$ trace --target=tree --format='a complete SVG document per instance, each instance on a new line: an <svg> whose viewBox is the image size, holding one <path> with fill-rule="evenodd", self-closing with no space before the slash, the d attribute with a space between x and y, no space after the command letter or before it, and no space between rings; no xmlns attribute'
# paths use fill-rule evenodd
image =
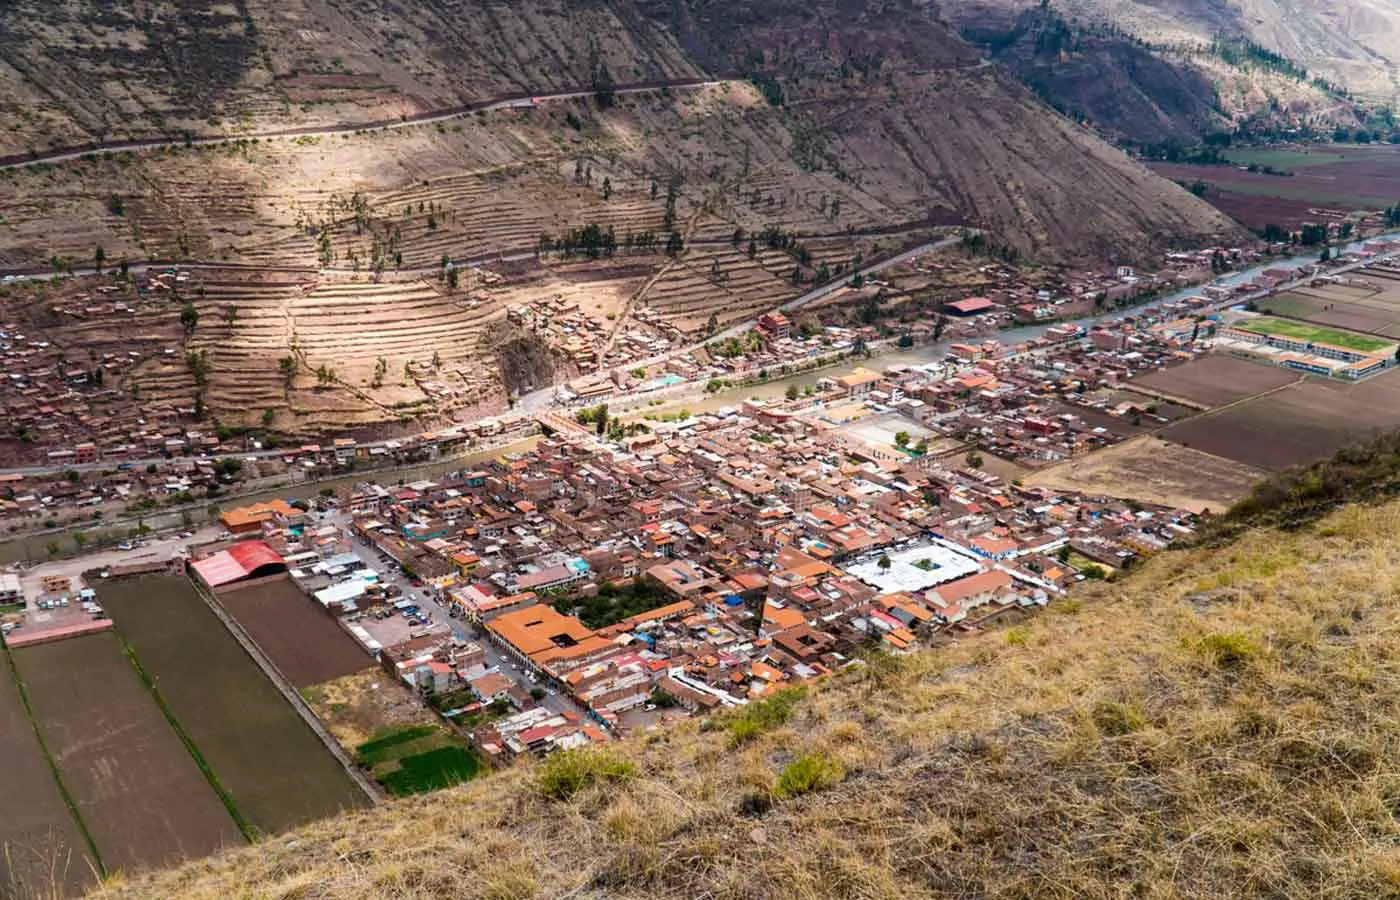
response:
<svg viewBox="0 0 1400 900"><path fill-rule="evenodd" d="M193 304L187 301L182 307L180 314L180 322L187 333L191 332L196 328L199 318L199 313Z"/></svg>
<svg viewBox="0 0 1400 900"><path fill-rule="evenodd" d="M901 431L896 433L894 440L895 445L902 449L909 445L911 438L910 434L906 431Z"/></svg>
<svg viewBox="0 0 1400 900"><path fill-rule="evenodd" d="M968 453L966 457L966 464L973 469L980 469L983 465L984 461L982 456L975 450Z"/></svg>
<svg viewBox="0 0 1400 900"><path fill-rule="evenodd" d="M789 384L785 392L786 399L791 400L795 400L799 397L800 393L799 387L795 384Z"/></svg>
<svg viewBox="0 0 1400 900"><path fill-rule="evenodd" d="M925 439L921 439L915 447L915 452L920 456L927 454L929 447L928 441Z"/></svg>
<svg viewBox="0 0 1400 900"><path fill-rule="evenodd" d="M287 387L290 388L293 382L297 369L297 363L295 358L290 356L286 356L278 359L278 366L279 372L282 376Z"/></svg>
<svg viewBox="0 0 1400 900"><path fill-rule="evenodd" d="M226 305L223 310L223 315L226 326L231 329L235 325L238 315L238 308L233 305Z"/></svg>
<svg viewBox="0 0 1400 900"><path fill-rule="evenodd" d="M602 197L605 201L609 200L612 194L612 184L610 178L605 176L602 185Z"/></svg>
<svg viewBox="0 0 1400 900"><path fill-rule="evenodd" d="M883 571L887 571L891 568L892 563L888 555L882 554L877 562L877 566Z"/></svg>
<svg viewBox="0 0 1400 900"><path fill-rule="evenodd" d="M113 194L108 197L106 203L107 209L110 214L114 216L124 216L125 211L123 198L119 195Z"/></svg>
<svg viewBox="0 0 1400 900"><path fill-rule="evenodd" d="M1328 262L1331 258L1331 247L1325 247L1321 252L1319 259L1320 262Z"/></svg>
<svg viewBox="0 0 1400 900"><path fill-rule="evenodd" d="M453 290L457 290L459 283L459 272L455 267L448 270L446 279L448 287Z"/></svg>
<svg viewBox="0 0 1400 900"><path fill-rule="evenodd" d="M95 268L98 273L102 272L106 258L106 253L104 248L100 244L96 246L94 253Z"/></svg>
<svg viewBox="0 0 1400 900"><path fill-rule="evenodd" d="M672 231L666 242L665 249L666 254L673 257L679 255L684 249L684 240L679 232Z"/></svg>

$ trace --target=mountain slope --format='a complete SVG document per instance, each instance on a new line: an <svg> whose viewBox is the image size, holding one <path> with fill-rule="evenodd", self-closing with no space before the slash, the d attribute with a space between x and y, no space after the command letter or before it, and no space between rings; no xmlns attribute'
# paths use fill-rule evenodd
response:
<svg viewBox="0 0 1400 900"><path fill-rule="evenodd" d="M293 897L339 900L447 897L714 898L941 897L1045 898L1400 897L1400 859L1395 849L1400 744L1393 726L1400 711L1400 566L1391 537L1400 525L1400 505L1348 508L1298 533L1258 531L1223 549L1166 552L1123 581L1061 603L1026 623L906 659L874 658L869 666L833 677L798 703L789 721L737 746L728 728L693 722L621 744L608 757L510 770L464 788L310 828L295 835L166 874L118 883L98 893L103 899Z"/></svg>
<svg viewBox="0 0 1400 900"><path fill-rule="evenodd" d="M624 165L612 180L681 177L683 200L717 236L793 223L793 205L817 207L815 198L840 197L843 210L863 210L876 228L920 222L983 225L1000 241L1049 261L1147 260L1172 244L1207 243L1238 231L1232 222L1059 117L911 0L880 2L767 0L738 10L711 0L495 3L484 0L444 0L408 5L381 0L302 0L274 6L261 0L211 6L110 4L97 13L72 0L45 24L32 0L0 8L0 45L13 50L0 70L0 119L14 124L1 140L19 154L55 143L156 135L229 134L376 121L496 96L708 77L754 77L768 102L744 90L722 91L703 100L629 95L602 111L581 100L562 118L563 102L532 116L509 113L376 135L341 135L333 149L317 140L241 145L214 161L179 148L117 161L75 162L53 171L8 170L0 181L0 261L16 266L89 258L98 243L110 258L218 258L233 262L265 260L259 237L284 234L277 263L316 265L315 242L305 236L306 215L359 192L404 198L417 183L509 165L558 182L583 157ZM556 232L615 217L596 194L575 216L542 229ZM116 188L148 219L104 215L103 202ZM720 133L714 122L739 119L746 134ZM754 190L770 198L762 208L736 200ZM212 189L241 201L232 205L207 196ZM487 252L530 249L489 242ZM776 183L787 197L780 205L768 189ZM506 190L505 202L536 202ZM133 49L105 55L112 42Z"/></svg>
<svg viewBox="0 0 1400 900"><path fill-rule="evenodd" d="M1133 33L1131 12L1122 23L1105 13L1086 13L1073 18L1058 5L1027 4L1021 0L980 0L970 3L944 4L943 13L970 41L987 51L1054 107L1116 141L1142 146L1197 145L1208 135L1234 131L1244 136L1305 127L1328 133L1338 126L1352 128L1363 122L1370 106L1340 95L1323 80L1292 65L1294 58L1269 59L1236 28L1162 41L1160 35Z"/></svg>
<svg viewBox="0 0 1400 900"><path fill-rule="evenodd" d="M1308 70L1369 99L1389 105L1396 101L1400 72L1400 4L1392 0L1149 0L1055 0L1054 6L1068 16L1109 23L1154 43L1207 42L1217 35L1246 38L1305 66ZM1037 5L1029 0L1009 0L1021 8Z"/></svg>

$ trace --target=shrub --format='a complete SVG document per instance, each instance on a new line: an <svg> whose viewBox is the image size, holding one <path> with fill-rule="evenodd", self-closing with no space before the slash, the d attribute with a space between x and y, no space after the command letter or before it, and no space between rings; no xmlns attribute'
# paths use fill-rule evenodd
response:
<svg viewBox="0 0 1400 900"><path fill-rule="evenodd" d="M1211 633L1196 641L1194 649L1212 666L1223 669L1237 669L1242 667L1259 654L1259 648L1253 640L1245 635L1237 633Z"/></svg>
<svg viewBox="0 0 1400 900"><path fill-rule="evenodd" d="M779 690L770 696L749 704L729 722L728 729L732 743L736 746L747 742L788 722L798 701L805 695L805 688L793 686Z"/></svg>
<svg viewBox="0 0 1400 900"><path fill-rule="evenodd" d="M785 766L779 776L775 789L776 796L788 798L827 788L839 783L844 778L845 770L841 762L818 753L811 753L801 755Z"/></svg>
<svg viewBox="0 0 1400 900"><path fill-rule="evenodd" d="M1120 736L1134 733L1145 727L1146 722L1140 711L1135 707L1127 704L1109 701L1103 701L1095 704L1090 715L1100 732L1109 736Z"/></svg>
<svg viewBox="0 0 1400 900"><path fill-rule="evenodd" d="M583 749L558 752L550 756L543 765L539 777L539 788L546 797L556 800L566 800L585 788L600 781L624 781L636 775L635 766L628 762L617 759L607 752Z"/></svg>

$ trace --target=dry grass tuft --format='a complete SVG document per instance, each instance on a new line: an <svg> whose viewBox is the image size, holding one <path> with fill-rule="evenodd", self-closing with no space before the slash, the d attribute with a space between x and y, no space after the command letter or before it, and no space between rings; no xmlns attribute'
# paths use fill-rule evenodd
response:
<svg viewBox="0 0 1400 900"><path fill-rule="evenodd" d="M1252 532L1227 548L1167 552L1120 582L1084 592L1075 615L1041 615L1016 628L1024 640L989 634L905 659L876 654L806 693L780 695L705 727L692 722L648 740L622 742L603 754L565 755L444 792L329 822L168 873L132 877L97 890L103 900L298 897L314 900L547 897L748 900L973 897L1025 900L1251 898L1400 898L1400 573L1396 507L1345 510L1305 532Z"/></svg>

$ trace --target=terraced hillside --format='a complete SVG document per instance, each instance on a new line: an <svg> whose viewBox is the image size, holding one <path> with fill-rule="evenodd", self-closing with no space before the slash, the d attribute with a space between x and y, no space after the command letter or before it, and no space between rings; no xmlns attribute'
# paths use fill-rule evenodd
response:
<svg viewBox="0 0 1400 900"><path fill-rule="evenodd" d="M498 3L450 0L404 6L376 0L214 4L60 4L47 19L27 0L1 9L0 120L16 123L3 139L42 146L85 138L177 134L170 145L0 166L0 272L62 270L156 261L239 265L234 274L207 271L181 295L198 309L200 326L182 336L175 303L139 320L180 348L142 362L128 382L143 396L243 426L269 418L289 434L397 424L497 408L508 390L627 360L605 354L639 317L676 341L749 318L877 257L966 226L984 229L992 242L1044 263L1156 262L1162 249L1235 237L1237 225L1055 113L913 1L768 0L739 9L709 0ZM510 308L575 301L586 317L549 338L519 333L508 340L528 363L498 373L497 337ZM525 101L430 122L398 121L401 115L513 92ZM318 132L386 117L397 127ZM558 345L573 342L579 365L564 364ZM209 133L235 135L222 143L200 142ZM603 332L598 348L578 336Z"/></svg>
<svg viewBox="0 0 1400 900"><path fill-rule="evenodd" d="M199 133L237 134L245 130L388 120L501 95L587 88L603 77L618 82L650 81L698 74L694 64L659 23L642 18L627 3L578 4L556 0L512 4L490 0L438 0L401 4L378 0L276 0L116 2L18 0L0 7L0 122L0 157L89 142Z"/></svg>

